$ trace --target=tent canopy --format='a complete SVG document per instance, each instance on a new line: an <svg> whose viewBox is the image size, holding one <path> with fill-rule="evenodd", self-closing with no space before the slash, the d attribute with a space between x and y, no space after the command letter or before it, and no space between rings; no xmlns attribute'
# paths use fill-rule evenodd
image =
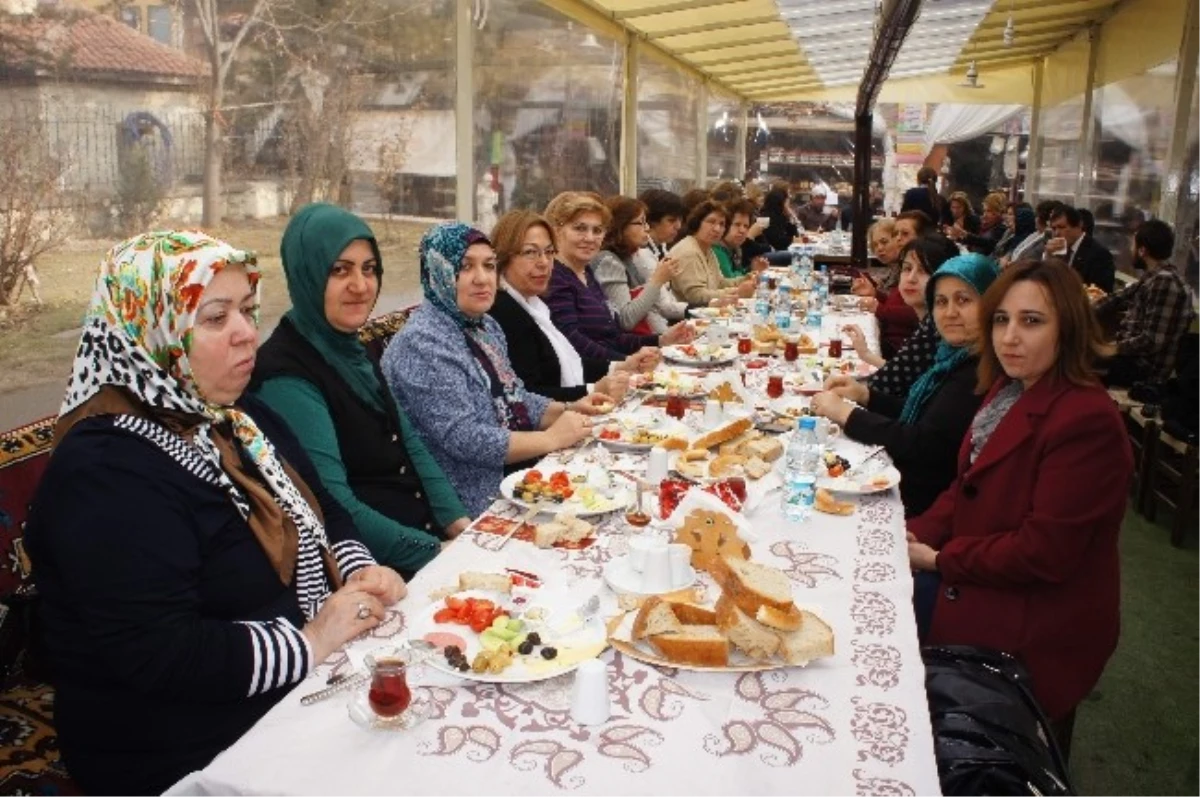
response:
<svg viewBox="0 0 1200 797"><path fill-rule="evenodd" d="M627 31L657 52L698 73L714 87L753 102L836 100L853 101L874 37L877 0L544 0L567 13L582 14L616 32ZM879 100L908 101L919 95L924 101L993 104L1031 104L1033 66L1102 24L1102 37L1128 40L1128 46L1106 49L1120 53L1098 75L1106 84L1176 55L1186 0L924 0L919 16L897 58ZM977 87L963 86L965 73L973 62L978 73Z"/></svg>

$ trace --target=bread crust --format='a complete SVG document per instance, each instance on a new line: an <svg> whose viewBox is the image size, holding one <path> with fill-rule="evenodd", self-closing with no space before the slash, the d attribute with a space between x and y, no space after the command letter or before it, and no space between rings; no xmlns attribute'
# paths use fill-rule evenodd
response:
<svg viewBox="0 0 1200 797"><path fill-rule="evenodd" d="M783 613L787 613L796 609L793 599L784 601L761 593L747 586L725 556L715 556L709 571L722 591L731 598L738 607L752 617L756 617L760 607L765 605Z"/></svg>
<svg viewBox="0 0 1200 797"><path fill-rule="evenodd" d="M691 447L697 449L705 449L718 446L743 434L753 428L753 422L748 418L740 418L721 426L693 441Z"/></svg>
<svg viewBox="0 0 1200 797"><path fill-rule="evenodd" d="M650 643L660 655L672 662L710 667L724 667L729 665L729 642L715 626L691 626L692 629L711 629L710 633L703 636L698 636L685 625L683 633L673 634L664 634L648 637ZM719 636L710 636L711 632L716 632Z"/></svg>

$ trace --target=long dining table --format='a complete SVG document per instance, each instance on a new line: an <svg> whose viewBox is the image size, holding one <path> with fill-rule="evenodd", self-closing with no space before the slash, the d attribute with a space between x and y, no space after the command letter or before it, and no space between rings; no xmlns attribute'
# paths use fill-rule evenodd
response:
<svg viewBox="0 0 1200 797"><path fill-rule="evenodd" d="M202 770L185 777L168 793L185 794L698 794L936 794L939 786L914 617L903 510L896 490L854 497L856 511L847 517L817 513L801 524L783 518L778 488L756 495L754 485L744 513L752 529L752 559L783 569L792 583L797 602L822 617L835 631L835 654L806 665L753 672L705 672L648 664L608 647L599 657L608 665L611 717L603 725L582 725L571 719L571 673L529 683L501 684L464 680L431 668L412 674L430 709L426 720L403 732L366 729L351 721L345 694L306 706L299 699L324 687L332 671L361 666L363 653L408 637L419 619L463 571L520 570L581 599L599 594L605 616L617 613L616 597L601 577L606 564L630 551L630 540L648 531L629 526L622 511L598 519L595 544L578 549L541 548L473 526L414 578L407 597L390 609L386 621L314 670L245 735ZM615 453L592 440L581 450L547 456L544 467L552 469L566 458L611 470L645 468L645 454ZM825 313L819 336L825 341L851 322L860 326L874 346L878 332L872 315L850 311ZM778 358L746 379L748 392L760 390L769 372L795 368ZM865 446L837 437L835 449L853 463L867 455ZM501 499L486 514L509 519L526 514L521 508ZM722 374L737 380L739 372L727 366ZM697 409L687 422L700 423Z"/></svg>

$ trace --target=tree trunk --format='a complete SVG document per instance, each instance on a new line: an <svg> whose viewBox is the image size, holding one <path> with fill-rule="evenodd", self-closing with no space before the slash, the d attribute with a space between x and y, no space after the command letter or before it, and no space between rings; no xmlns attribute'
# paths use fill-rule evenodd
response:
<svg viewBox="0 0 1200 797"><path fill-rule="evenodd" d="M220 110L223 93L219 85L213 85L210 94L210 106L205 117L205 141L202 200L202 226L210 230L220 223L222 214L221 200L222 162L222 138L220 126Z"/></svg>

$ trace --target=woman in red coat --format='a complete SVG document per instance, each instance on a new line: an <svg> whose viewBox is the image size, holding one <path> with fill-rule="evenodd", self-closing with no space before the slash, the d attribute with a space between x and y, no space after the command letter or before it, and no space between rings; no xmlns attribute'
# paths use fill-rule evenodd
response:
<svg viewBox="0 0 1200 797"><path fill-rule="evenodd" d="M1105 346L1077 274L1054 263L1026 262L1008 268L982 299L983 330L979 388L988 394L961 446L957 479L925 513L908 521L910 561L920 583L936 572L940 577L926 642L984 646L1014 654L1031 672L1033 690L1051 720L1065 719L1094 686L1117 643L1119 631L1119 536L1133 464L1127 435L1113 403L1089 367Z"/></svg>

